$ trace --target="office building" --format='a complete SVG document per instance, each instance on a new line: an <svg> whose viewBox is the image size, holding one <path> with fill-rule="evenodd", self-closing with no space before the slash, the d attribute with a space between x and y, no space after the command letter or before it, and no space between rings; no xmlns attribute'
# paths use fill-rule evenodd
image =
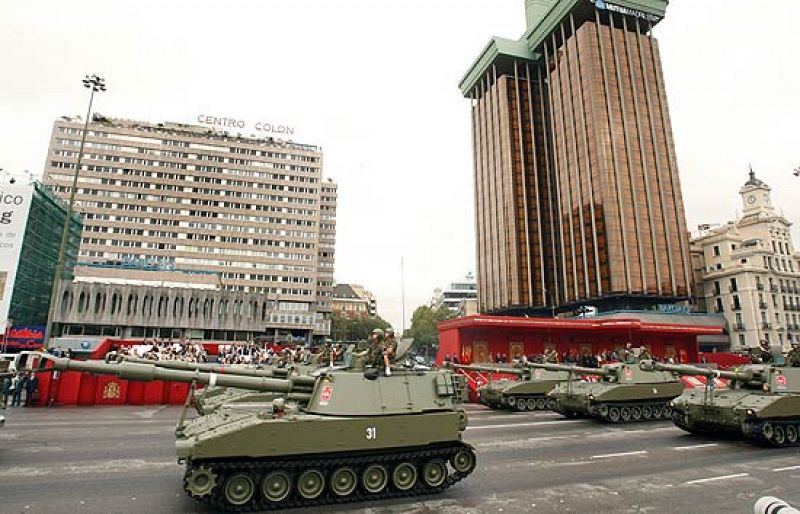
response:
<svg viewBox="0 0 800 514"><path fill-rule="evenodd" d="M711 312L724 314L730 336L732 349L736 350L756 347L762 339L774 346L786 346L789 342L800 340L800 255L793 245L790 229L792 224L781 214L776 211L771 201L771 188L751 171L749 178L739 192L742 203L742 215L739 219L716 227L704 226L692 240L692 254L694 258L697 287L698 304Z"/></svg>
<svg viewBox="0 0 800 514"><path fill-rule="evenodd" d="M29 184L3 184L0 188L0 235L2 239L0 246L0 331L12 326L23 327L42 333L47 321L53 282L67 208L42 183L34 182ZM67 280L71 279L81 233L81 216L73 215L65 252L65 264L62 275Z"/></svg>
<svg viewBox="0 0 800 514"><path fill-rule="evenodd" d="M519 40L492 39L471 66L459 86L464 96L471 99L475 194L478 294L481 313L546 314L575 310L589 304L601 310L642 309L688 301L691 296L691 271L688 236L658 44L651 29L664 18L667 0L527 0L527 30Z"/></svg>
<svg viewBox="0 0 800 514"><path fill-rule="evenodd" d="M218 294L230 296L230 302L208 299L205 322L187 292L185 306L170 304L170 309L186 308L194 318L183 319L176 309L169 323L162 318L129 320L125 329L137 334L159 329L195 334L232 333L237 339L269 334L308 339L328 335L335 252L336 184L323 178L321 148L268 137L245 136L183 123L150 123L96 116L90 121L76 196L77 208L84 220L75 283L109 284L109 269L116 279L123 278L131 268L155 275L129 287L157 287L161 275L172 273L166 281L180 289L200 274L211 274ZM62 197L69 196L83 128L82 119L65 117L55 120L44 179ZM67 308L59 326L97 332L90 318L75 324L75 308ZM248 305L252 323L240 324L222 312L234 302L245 316L243 305ZM125 293L144 299L155 294L151 290ZM110 289L100 292L110 300L114 293Z"/></svg>
<svg viewBox="0 0 800 514"><path fill-rule="evenodd" d="M465 315L465 301L472 300L477 298L477 283L472 273L467 273L463 279L450 283L445 289L436 289L431 303L433 308L437 308L444 306L454 313L458 314Z"/></svg>

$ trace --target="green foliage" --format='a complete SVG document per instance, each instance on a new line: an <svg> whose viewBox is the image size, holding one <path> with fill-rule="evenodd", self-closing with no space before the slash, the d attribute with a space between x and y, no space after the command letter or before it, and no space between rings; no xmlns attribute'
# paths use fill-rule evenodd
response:
<svg viewBox="0 0 800 514"><path fill-rule="evenodd" d="M414 346L431 348L432 349L438 347L438 336L437 323L446 320L451 319L457 315L449 310L446 306L442 305L436 308L427 305L423 305L416 308L412 316L411 324L411 328L405 331L403 338L414 338Z"/></svg>
<svg viewBox="0 0 800 514"><path fill-rule="evenodd" d="M336 341L358 341L368 339L371 333L376 327L384 330L392 327L389 323L378 316L363 318L349 319L346 317L335 314L332 318L331 332L332 338Z"/></svg>

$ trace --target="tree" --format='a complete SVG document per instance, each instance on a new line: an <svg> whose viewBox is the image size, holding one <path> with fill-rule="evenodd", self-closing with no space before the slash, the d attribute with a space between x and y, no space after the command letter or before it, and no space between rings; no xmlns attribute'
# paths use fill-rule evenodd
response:
<svg viewBox="0 0 800 514"><path fill-rule="evenodd" d="M412 319L411 328L405 331L403 337L409 337L414 339L414 345L420 349L424 348L427 353L433 353L438 347L438 334L437 323L446 320L454 318L457 315L444 305L434 308L428 305L423 305L416 308L412 315Z"/></svg>
<svg viewBox="0 0 800 514"><path fill-rule="evenodd" d="M391 327L389 323L378 316L372 316L365 318L356 318L352 319L339 315L335 314L332 316L331 331L332 338L336 341L356 341L368 339L372 331L377 328L385 330Z"/></svg>

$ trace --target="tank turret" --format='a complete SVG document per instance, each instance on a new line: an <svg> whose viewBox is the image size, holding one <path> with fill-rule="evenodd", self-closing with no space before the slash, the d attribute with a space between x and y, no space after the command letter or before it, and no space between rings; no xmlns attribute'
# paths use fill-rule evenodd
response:
<svg viewBox="0 0 800 514"><path fill-rule="evenodd" d="M686 365L673 365L654 362L641 362L640 367L683 375L696 375L708 378L706 386L686 391L671 402L673 422L679 427L691 433L713 435L726 432L778 446L796 446L800 444L800 368L760 364L746 365L735 371L722 371ZM713 378L722 378L730 381L729 387L721 389L715 387Z"/></svg>
<svg viewBox="0 0 800 514"><path fill-rule="evenodd" d="M455 376L449 371L393 367L390 376L377 373L374 368L363 368L357 358L343 368L324 368L311 375L292 375L285 379L172 369L135 362L111 363L50 358L52 369L83 371L134 380L169 380L277 392L280 396L256 412L241 410L225 410L179 422L175 446L179 462L186 464L184 487L188 495L216 510L252 511L430 494L444 490L470 474L476 466L475 450L461 439L468 422L465 411L459 408Z"/></svg>

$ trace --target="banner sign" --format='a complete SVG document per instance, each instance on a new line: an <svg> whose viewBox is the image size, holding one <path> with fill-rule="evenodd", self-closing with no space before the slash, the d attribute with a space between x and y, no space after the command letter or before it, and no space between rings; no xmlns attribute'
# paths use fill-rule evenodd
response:
<svg viewBox="0 0 800 514"><path fill-rule="evenodd" d="M651 22L658 22L662 19L660 16L635 9L619 5L603 0L590 0L595 4L596 8L634 17Z"/></svg>
<svg viewBox="0 0 800 514"><path fill-rule="evenodd" d="M44 343L45 326L14 326L9 329L8 336L6 339L8 347L24 349L39 349Z"/></svg>
<svg viewBox="0 0 800 514"><path fill-rule="evenodd" d="M11 299L14 288L18 264L34 190L32 185L6 185L0 185L0 330L5 332L9 323L8 317Z"/></svg>

